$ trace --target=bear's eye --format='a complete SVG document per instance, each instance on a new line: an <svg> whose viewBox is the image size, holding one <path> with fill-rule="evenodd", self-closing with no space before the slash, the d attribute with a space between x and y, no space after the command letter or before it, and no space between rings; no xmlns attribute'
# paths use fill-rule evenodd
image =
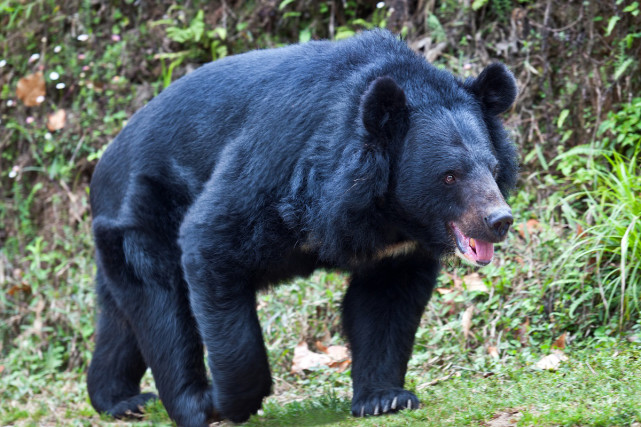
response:
<svg viewBox="0 0 641 427"><path fill-rule="evenodd" d="M456 178L454 174L452 173L447 173L444 178L444 182L449 185L453 184L456 180Z"/></svg>

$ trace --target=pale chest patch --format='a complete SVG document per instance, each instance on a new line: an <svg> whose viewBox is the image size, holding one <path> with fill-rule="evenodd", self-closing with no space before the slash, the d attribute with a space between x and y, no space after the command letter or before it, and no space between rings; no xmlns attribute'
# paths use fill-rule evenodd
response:
<svg viewBox="0 0 641 427"><path fill-rule="evenodd" d="M418 243L414 241L406 241L392 244L385 247L381 249L376 253L375 258L380 259L391 257L396 257L410 254L417 250L418 246Z"/></svg>

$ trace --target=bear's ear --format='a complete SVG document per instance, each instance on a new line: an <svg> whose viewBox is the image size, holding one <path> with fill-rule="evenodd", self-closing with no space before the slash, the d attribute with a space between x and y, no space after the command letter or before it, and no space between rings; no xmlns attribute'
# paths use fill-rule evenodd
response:
<svg viewBox="0 0 641 427"><path fill-rule="evenodd" d="M464 85L468 90L478 97L486 111L492 115L497 115L509 109L516 99L517 93L516 81L511 72L501 63L493 63L485 68L476 79L468 79Z"/></svg>
<svg viewBox="0 0 641 427"><path fill-rule="evenodd" d="M406 130L408 117L409 117L405 93L391 77L386 76L378 78L371 83L362 97L360 108L361 118L365 128L374 137L388 141Z"/></svg>

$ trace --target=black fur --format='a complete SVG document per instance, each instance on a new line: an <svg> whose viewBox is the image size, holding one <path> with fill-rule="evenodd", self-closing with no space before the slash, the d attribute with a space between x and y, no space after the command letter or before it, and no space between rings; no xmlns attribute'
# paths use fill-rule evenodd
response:
<svg viewBox="0 0 641 427"><path fill-rule="evenodd" d="M470 211L470 191L507 194L515 182L517 164L514 149L496 115L509 107L515 96L514 80L504 67L493 65L477 79L463 83L445 71L434 68L387 31L372 31L342 42L316 42L234 56L208 64L175 82L135 115L102 156L91 183L91 199L98 268L97 291L101 302L95 351L88 377L90 399L97 410L120 418L154 396L140 393L139 380L147 366L152 370L160 396L171 417L182 426L201 426L214 419L245 420L258 410L271 389L271 376L256 310L255 291L296 275L307 275L320 266L338 268L354 273L343 306L345 332L353 351L354 415L371 415L419 405L415 396L402 388L417 325L435 282L441 257L455 250L448 224ZM207 347L212 379L207 381L202 348ZM456 172L457 185L446 185L442 177ZM494 181L491 174L497 164L499 172ZM479 182L491 183L479 190Z"/></svg>

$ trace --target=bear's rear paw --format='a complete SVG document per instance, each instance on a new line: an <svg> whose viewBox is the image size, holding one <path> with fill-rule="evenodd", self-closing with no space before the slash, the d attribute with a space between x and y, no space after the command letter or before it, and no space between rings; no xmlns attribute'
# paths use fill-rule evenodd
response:
<svg viewBox="0 0 641 427"><path fill-rule="evenodd" d="M221 417L214 407L211 387L197 387L195 386L188 389L181 394L165 404L166 409L170 415L180 427L207 427L211 422L220 421Z"/></svg>
<svg viewBox="0 0 641 427"><path fill-rule="evenodd" d="M358 417L362 417L370 415L380 415L395 412L404 409L417 409L419 406L419 400L414 394L401 388L392 388L390 389L381 389L358 393L354 398L352 402L352 414Z"/></svg>
<svg viewBox="0 0 641 427"><path fill-rule="evenodd" d="M247 421L252 415L256 414L261 407L263 399L270 394L271 386L271 380L268 387L258 388L252 393L247 393L225 394L219 392L215 400L216 404L216 408L220 413L222 418L229 420L235 423L241 423Z"/></svg>
<svg viewBox="0 0 641 427"><path fill-rule="evenodd" d="M254 399L247 399L241 398L232 403L225 404L221 413L222 418L229 420L235 423L242 423L248 420L251 415L255 415L262 406L262 396L260 400Z"/></svg>
<svg viewBox="0 0 641 427"><path fill-rule="evenodd" d="M144 413L144 407L148 401L158 398L154 393L142 393L119 401L109 408L101 411L117 419L132 419L141 418Z"/></svg>

